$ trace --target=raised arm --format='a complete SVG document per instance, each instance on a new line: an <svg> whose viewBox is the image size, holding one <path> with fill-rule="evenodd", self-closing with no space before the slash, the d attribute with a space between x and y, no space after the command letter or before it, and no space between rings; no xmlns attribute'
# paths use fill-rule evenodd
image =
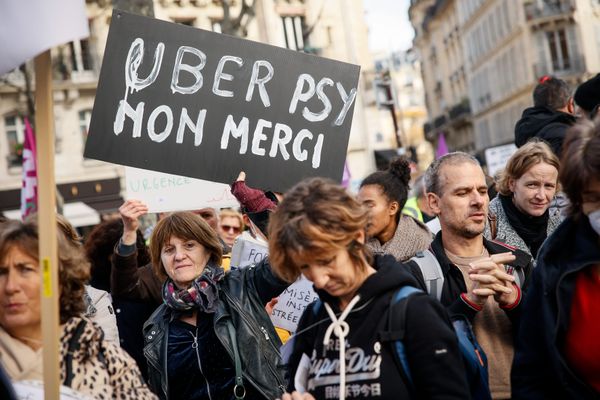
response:
<svg viewBox="0 0 600 400"><path fill-rule="evenodd" d="M111 292L114 298L133 300L153 301L158 305L162 302L161 290L162 282L153 272L150 264L145 266L139 266L137 262L136 233L139 226L139 217L147 213L148 209L145 204L137 200L127 200L119 209L124 228L122 236L116 246L112 257L111 282Z"/></svg>

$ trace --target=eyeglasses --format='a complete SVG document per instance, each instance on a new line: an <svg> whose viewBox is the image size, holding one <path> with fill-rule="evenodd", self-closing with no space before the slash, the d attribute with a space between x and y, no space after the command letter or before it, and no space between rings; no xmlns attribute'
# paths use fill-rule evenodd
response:
<svg viewBox="0 0 600 400"><path fill-rule="evenodd" d="M241 228L239 227L227 225L221 225L221 227L224 231L228 232L232 231L236 234L239 234L241 230Z"/></svg>

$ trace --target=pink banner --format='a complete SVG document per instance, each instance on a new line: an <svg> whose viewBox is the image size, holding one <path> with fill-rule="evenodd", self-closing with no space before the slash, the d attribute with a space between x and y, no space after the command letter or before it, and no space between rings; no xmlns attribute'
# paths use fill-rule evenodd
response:
<svg viewBox="0 0 600 400"><path fill-rule="evenodd" d="M25 118L25 135L22 158L23 158L22 171L21 207L21 215L23 219L30 214L37 211L37 174L36 147L35 136L32 128L27 118Z"/></svg>

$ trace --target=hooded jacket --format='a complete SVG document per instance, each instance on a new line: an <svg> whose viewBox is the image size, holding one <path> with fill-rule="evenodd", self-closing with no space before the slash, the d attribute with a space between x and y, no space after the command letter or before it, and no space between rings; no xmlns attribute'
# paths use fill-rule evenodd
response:
<svg viewBox="0 0 600 400"><path fill-rule="evenodd" d="M405 324L406 334L403 341L413 384L407 382L405 372L395 360L394 342L386 340L382 334L392 328L388 327L391 297L398 289L406 285L417 286L416 282L407 271L405 266L389 255L375 257L374 266L377 272L367 278L357 292L360 297L351 310L344 320L348 325L347 337L341 339L333 333L324 345L328 330L332 329L332 320L327 311L327 305L340 318L339 301L322 290L316 290L323 303L313 303L307 307L301 319L294 340L294 348L289 363L290 390L307 390L317 399L338 398L340 381L344 380L346 385L346 399L358 398L395 399L468 399L470 395L456 336L445 311L439 303L425 294L411 296L407 308ZM345 349L345 374L341 377L340 366L340 347Z"/></svg>
<svg viewBox="0 0 600 400"><path fill-rule="evenodd" d="M574 294L576 278L579 272L591 265L600 263L600 249L598 235L592 229L588 219L584 216L578 220L568 217L546 241L540 250L529 290L523 301L523 307L527 317L522 320L517 340L512 372L512 391L513 399L547 399L551 398L570 399L600 399L600 394L579 378L569 366L563 352L564 341L569 326L570 306Z"/></svg>
<svg viewBox="0 0 600 400"><path fill-rule="evenodd" d="M556 155L560 157L563 141L567 131L576 121L575 116L561 111L554 111L545 107L531 107L524 110L521 119L516 123L515 130L515 143L517 147L522 147L530 138L537 137L542 139L548 143Z"/></svg>

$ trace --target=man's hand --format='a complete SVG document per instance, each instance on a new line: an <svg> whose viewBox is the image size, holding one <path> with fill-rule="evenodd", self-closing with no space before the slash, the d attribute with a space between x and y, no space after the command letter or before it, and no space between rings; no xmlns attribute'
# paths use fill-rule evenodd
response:
<svg viewBox="0 0 600 400"><path fill-rule="evenodd" d="M123 222L124 227L123 231L122 242L125 245L131 245L135 244L137 236L137 230L139 227L139 222L138 218L148 212L148 207L142 202L138 200L127 200L119 209L119 213Z"/></svg>
<svg viewBox="0 0 600 400"><path fill-rule="evenodd" d="M474 303L479 305L483 305L489 296L494 296L494 298L501 306L511 304L517 299L518 293L513 287L514 277L505 271L504 264L515 260L515 256L511 253L502 253L493 255L489 257L470 264L469 276L473 283L472 290L467 294L467 298Z"/></svg>
<svg viewBox="0 0 600 400"><path fill-rule="evenodd" d="M240 171L240 172L236 180L237 181L245 181L246 175L244 171Z"/></svg>

